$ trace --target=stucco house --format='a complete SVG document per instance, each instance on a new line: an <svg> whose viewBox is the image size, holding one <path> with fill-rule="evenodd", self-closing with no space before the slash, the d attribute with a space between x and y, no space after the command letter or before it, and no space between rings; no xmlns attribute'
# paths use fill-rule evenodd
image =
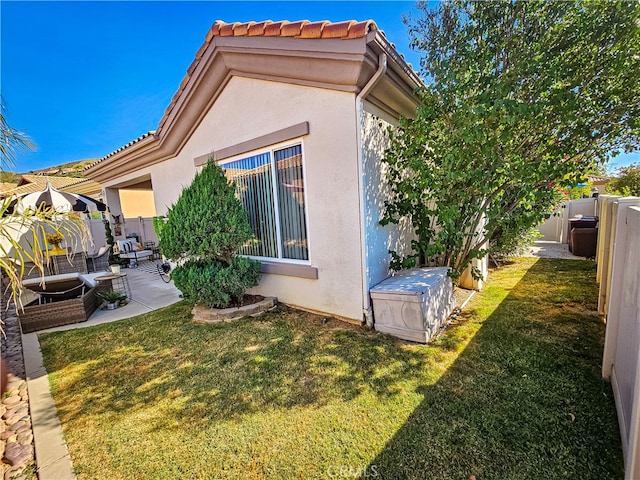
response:
<svg viewBox="0 0 640 480"><path fill-rule="evenodd" d="M145 192L157 215L163 215L211 156L236 183L258 241L241 252L262 260L263 280L251 293L276 296L283 303L357 322L372 322L369 289L388 276L389 250L408 251L412 234L410 225L380 227L379 222L387 189L381 157L387 142L386 127L396 123L400 115L414 116L419 100L414 91L423 84L373 21L323 22L272 22L226 23L217 20L211 28L157 128L101 159L85 171L88 177L102 184L112 215L122 211L126 190Z"/></svg>

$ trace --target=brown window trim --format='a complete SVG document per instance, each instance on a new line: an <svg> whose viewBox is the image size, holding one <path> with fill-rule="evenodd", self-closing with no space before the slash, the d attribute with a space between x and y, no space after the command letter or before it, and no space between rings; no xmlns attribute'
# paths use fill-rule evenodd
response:
<svg viewBox="0 0 640 480"><path fill-rule="evenodd" d="M313 279L318 279L318 268L308 265L304 265L260 260L262 269L262 273L284 275L294 277Z"/></svg>
<svg viewBox="0 0 640 480"><path fill-rule="evenodd" d="M240 143L194 158L194 166L199 167L205 165L211 156L217 161L252 151L309 134L309 122L304 122Z"/></svg>

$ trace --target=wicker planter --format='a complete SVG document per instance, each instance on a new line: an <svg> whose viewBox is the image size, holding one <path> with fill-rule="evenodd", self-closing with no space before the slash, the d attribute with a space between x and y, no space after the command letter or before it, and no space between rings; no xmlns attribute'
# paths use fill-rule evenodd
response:
<svg viewBox="0 0 640 480"><path fill-rule="evenodd" d="M95 288L90 288L83 296L66 300L38 305L37 303L32 303L24 307L24 311L18 310L18 315L23 333L27 333L48 328L82 322L86 321L97 308L101 301L96 294Z"/></svg>

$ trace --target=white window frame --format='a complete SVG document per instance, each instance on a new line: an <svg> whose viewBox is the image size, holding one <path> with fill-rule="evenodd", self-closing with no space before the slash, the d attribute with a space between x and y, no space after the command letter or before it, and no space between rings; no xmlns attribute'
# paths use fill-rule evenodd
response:
<svg viewBox="0 0 640 480"><path fill-rule="evenodd" d="M224 169L225 165L236 161L245 159L254 156L269 153L272 173L272 182L274 205L274 211L279 213L279 199L276 187L277 175L274 151L280 150L300 145L301 149L302 159L304 190L304 201L305 223L308 259L306 260L282 258L282 243L280 221L278 213L275 216L277 248L279 257L273 257L249 255L241 255L260 261L265 261L277 263L285 263L303 265L311 265L311 243L309 223L307 170L306 163L305 147L303 138L299 137L262 148L246 152L215 162Z"/></svg>

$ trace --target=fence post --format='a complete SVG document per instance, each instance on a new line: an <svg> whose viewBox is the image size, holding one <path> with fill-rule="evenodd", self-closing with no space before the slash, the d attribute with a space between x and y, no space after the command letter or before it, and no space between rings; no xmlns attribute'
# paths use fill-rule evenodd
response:
<svg viewBox="0 0 640 480"><path fill-rule="evenodd" d="M611 242L611 230L616 227L613 221L613 203L621 197L610 195L602 198L600 213L601 213L598 224L597 253L597 280L600 284L598 303L598 313L602 314L606 314L605 306L607 286L609 278L610 257L613 252L613 246Z"/></svg>
<svg viewBox="0 0 640 480"><path fill-rule="evenodd" d="M611 375L611 370L614 360L616 347L618 339L618 331L620 319L620 307L622 300L622 295L624 286L625 270L627 263L626 257L628 252L627 221L628 209L632 206L640 206L640 198L636 197L622 198L618 200L618 220L614 228L616 229L614 246L613 251L609 306L606 326L602 368L602 374L604 378L609 379Z"/></svg>
<svg viewBox="0 0 640 480"><path fill-rule="evenodd" d="M626 198L618 200L618 217L615 226L615 243L612 247L611 294L606 329L602 371L604 378L610 378L613 390L618 418L625 462L625 479L630 480L640 477L640 258L637 254L640 250L640 198Z"/></svg>

